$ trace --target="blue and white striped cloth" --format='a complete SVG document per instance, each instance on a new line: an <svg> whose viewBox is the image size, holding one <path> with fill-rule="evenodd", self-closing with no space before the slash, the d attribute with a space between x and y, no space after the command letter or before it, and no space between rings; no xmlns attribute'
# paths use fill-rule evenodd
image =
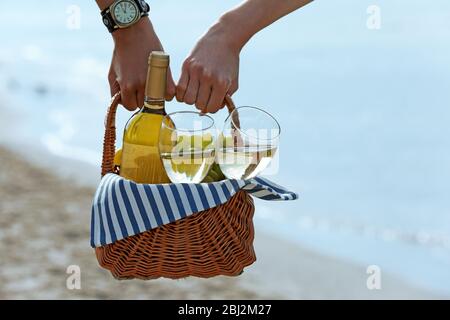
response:
<svg viewBox="0 0 450 320"><path fill-rule="evenodd" d="M138 184L110 172L102 178L93 200L91 220L91 246L96 247L112 243L125 238L186 217L196 212L202 211L223 204L241 189L246 191L255 197L266 200L294 200L298 198L298 194L286 190L282 187L262 177L257 177L247 180L225 180L211 183L191 184L180 183L176 184Z"/></svg>

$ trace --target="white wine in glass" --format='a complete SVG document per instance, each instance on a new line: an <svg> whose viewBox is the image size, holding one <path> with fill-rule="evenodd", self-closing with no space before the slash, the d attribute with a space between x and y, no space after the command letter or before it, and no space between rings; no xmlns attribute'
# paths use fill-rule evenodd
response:
<svg viewBox="0 0 450 320"><path fill-rule="evenodd" d="M161 126L160 142L159 147L161 159L166 173L172 183L200 183L207 175L215 160L215 133L214 120L210 117L197 112L185 111L171 113L167 115L171 120L171 122L163 122Z"/></svg>
<svg viewBox="0 0 450 320"><path fill-rule="evenodd" d="M221 170L226 177L234 177L240 179L249 179L255 177L268 167L276 151L276 148L266 144L266 146L246 146L234 148L235 147L222 148L218 150L218 156Z"/></svg>
<svg viewBox="0 0 450 320"><path fill-rule="evenodd" d="M213 149L200 150L192 148L178 152L171 152L161 153L161 157L164 167L169 178L174 183L198 183L202 181L208 173L215 159L215 150Z"/></svg>
<svg viewBox="0 0 450 320"><path fill-rule="evenodd" d="M269 165L277 150L279 143L280 127L276 119L264 110L254 107L240 107L233 110L225 121L223 130L218 140L217 156L217 160L224 175L230 179L250 179L262 173Z"/></svg>

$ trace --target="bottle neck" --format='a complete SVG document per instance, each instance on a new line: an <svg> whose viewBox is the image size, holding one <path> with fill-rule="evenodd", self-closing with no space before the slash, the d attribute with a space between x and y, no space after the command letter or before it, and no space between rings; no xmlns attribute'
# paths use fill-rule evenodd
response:
<svg viewBox="0 0 450 320"><path fill-rule="evenodd" d="M142 108L141 112L146 113L157 114L166 116L165 105L165 100L163 99L153 99L146 97L143 108Z"/></svg>
<svg viewBox="0 0 450 320"><path fill-rule="evenodd" d="M169 56L162 52L155 52L150 53L147 75L145 90L145 97L144 106L142 109L143 112L157 114L161 114L165 115L165 98L167 75L167 71L169 63Z"/></svg>

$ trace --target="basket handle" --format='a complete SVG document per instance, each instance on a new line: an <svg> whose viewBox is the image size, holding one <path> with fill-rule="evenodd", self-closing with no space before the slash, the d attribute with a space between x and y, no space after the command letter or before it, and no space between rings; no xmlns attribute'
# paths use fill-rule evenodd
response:
<svg viewBox="0 0 450 320"><path fill-rule="evenodd" d="M103 145L103 149L101 171L101 175L102 177L108 173L114 172L115 140L116 142L116 128L115 123L117 107L121 102L121 94L119 90L112 98L109 106L107 110L105 121L105 129ZM225 97L224 102L227 107L229 113L231 114L236 108L231 96L227 94Z"/></svg>

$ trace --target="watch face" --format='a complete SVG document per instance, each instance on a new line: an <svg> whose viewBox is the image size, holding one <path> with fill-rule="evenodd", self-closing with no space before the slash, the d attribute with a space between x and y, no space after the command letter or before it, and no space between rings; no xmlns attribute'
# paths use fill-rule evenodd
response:
<svg viewBox="0 0 450 320"><path fill-rule="evenodd" d="M115 18L118 25L123 25L121 26L127 25L135 21L138 16L138 10L137 6L133 2L125 0L119 2L114 6L113 10L113 14Z"/></svg>

